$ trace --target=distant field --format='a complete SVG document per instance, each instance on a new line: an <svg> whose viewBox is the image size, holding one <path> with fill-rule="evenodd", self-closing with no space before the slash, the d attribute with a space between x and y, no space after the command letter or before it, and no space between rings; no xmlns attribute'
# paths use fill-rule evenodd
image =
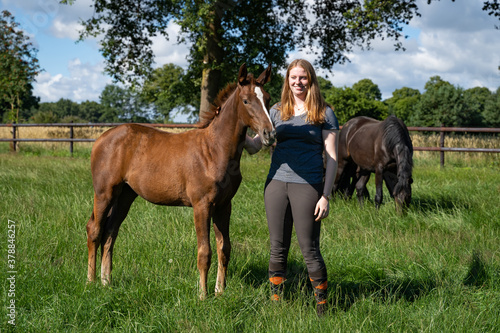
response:
<svg viewBox="0 0 500 333"><path fill-rule="evenodd" d="M445 147L478 148L496 148L500 149L500 137L496 136L480 134L468 135L445 135ZM478 160L492 166L500 167L500 154L496 153L462 153L452 152L446 154L446 164L450 163L461 166L466 166ZM57 143L46 142L42 143L18 143L19 151L34 155L42 155L46 154L62 156L69 156L69 143ZM20 127L18 135L19 138L69 138L69 128L47 127ZM414 147L439 147L439 134L425 134L414 132L410 132ZM74 134L75 138L89 138L96 139L105 131L110 128L104 127L74 127ZM414 155L415 159L425 160L431 163L439 163L439 152L427 152L417 151ZM84 156L89 154L93 143L74 143L75 154ZM0 138L12 138L12 128L0 127ZM0 152L5 152L9 151L9 143L0 143ZM189 129L170 129L162 129L173 133L189 130Z"/></svg>
<svg viewBox="0 0 500 333"><path fill-rule="evenodd" d="M0 233L4 262L2 270L0 332L14 331L9 323L9 302L15 300L15 322L17 332L384 332L499 332L500 325L500 174L497 160L489 160L485 157L473 158L464 163L457 157L441 170L433 157L415 159L413 202L406 216L398 216L387 194L379 211L370 202L361 209L356 201L332 200L330 216L322 222L322 251L327 264L330 291L328 300L330 308L325 318L318 320L304 262L294 235L289 258L289 269L284 302L277 304L271 302L267 283L268 235L263 199L263 187L269 164L269 154L265 152L252 156L244 155L242 161L243 182L234 200L231 227L232 252L226 292L217 298L212 294L215 283L215 253L209 276L210 295L206 301L198 301L198 272L196 268L196 241L191 208L159 207L138 198L123 224L115 247L113 285L105 288L97 284L86 285L87 252L85 227L92 208L92 186L89 168L88 150L71 158L50 150L33 150L11 155L5 145L0 149ZM14 267L7 267L9 244L15 245ZM15 225L15 234L8 234L8 225ZM374 187L371 182L368 186L373 198ZM16 295L8 296L13 285ZM13 274L15 278L14 285L8 280Z"/></svg>

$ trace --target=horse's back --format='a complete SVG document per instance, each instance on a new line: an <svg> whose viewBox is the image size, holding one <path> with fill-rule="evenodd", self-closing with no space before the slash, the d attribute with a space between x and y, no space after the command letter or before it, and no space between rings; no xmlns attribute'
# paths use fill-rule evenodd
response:
<svg viewBox="0 0 500 333"><path fill-rule="evenodd" d="M105 132L96 142L92 150L91 159L91 167L94 183L94 189L104 191L121 184L126 183L139 195L147 200L157 204L180 205L191 205L185 194L187 177L186 173L193 171L186 165L193 164L195 158L189 151L191 137L196 138L196 132L191 135L173 134L156 129L150 126L135 124L124 124Z"/></svg>
<svg viewBox="0 0 500 333"><path fill-rule="evenodd" d="M91 166L95 191L109 191L113 187L118 187L124 183L128 184L136 194L153 203L163 205L172 205L191 206L200 200L227 201L234 195L241 181L241 175L238 168L233 167L228 176L225 161L216 154L214 149L207 146L212 140L205 129L197 129L179 133L168 133L149 126L134 124L125 124L110 130L103 134L95 143L91 157ZM224 187L224 191L219 190L218 186Z"/></svg>
<svg viewBox="0 0 500 333"><path fill-rule="evenodd" d="M341 136L340 144L343 145L347 155L354 160L355 164L360 164L365 168L371 167L372 162L375 158L381 135L380 128L380 121L369 117L361 116L352 119L347 122L342 129L344 132Z"/></svg>

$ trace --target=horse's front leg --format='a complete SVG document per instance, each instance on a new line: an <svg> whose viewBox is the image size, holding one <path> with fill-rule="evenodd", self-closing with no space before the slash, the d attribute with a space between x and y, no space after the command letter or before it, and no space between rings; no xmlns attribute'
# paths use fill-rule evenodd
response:
<svg viewBox="0 0 500 333"><path fill-rule="evenodd" d="M94 282L96 277L96 263L97 251L101 242L101 240L104 228L111 205L112 195L100 195L102 196L94 195L94 204L93 211L86 227L87 233L88 259L88 272L87 276L88 282Z"/></svg>
<svg viewBox="0 0 500 333"><path fill-rule="evenodd" d="M197 238L197 246L198 250L197 257L197 265L200 275L200 299L205 299L207 295L207 277L209 268L211 264L211 259L212 253L210 243L210 223L211 217L210 206L207 204L198 204L193 206L195 227Z"/></svg>
<svg viewBox="0 0 500 333"><path fill-rule="evenodd" d="M217 246L218 264L217 279L214 293L219 294L223 293L226 285L226 281L227 269L230 258L231 247L229 234L229 230L231 211L231 201L229 204L215 209L213 216L213 222Z"/></svg>
<svg viewBox="0 0 500 333"><path fill-rule="evenodd" d="M383 170L377 170L375 173L375 180L376 190L375 201L375 205L377 209L379 208L382 202L383 198Z"/></svg>
<svg viewBox="0 0 500 333"><path fill-rule="evenodd" d="M358 201L361 206L363 206L364 202L365 199L369 199L369 194L366 188L366 184L367 184L370 178L371 173L359 173L357 172L354 179L356 191Z"/></svg>

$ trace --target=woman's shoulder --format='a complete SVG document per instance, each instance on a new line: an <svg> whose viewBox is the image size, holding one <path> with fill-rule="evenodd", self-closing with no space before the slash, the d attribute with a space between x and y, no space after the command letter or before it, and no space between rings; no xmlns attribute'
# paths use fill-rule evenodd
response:
<svg viewBox="0 0 500 333"><path fill-rule="evenodd" d="M271 114L276 114L280 112L281 108L281 102L277 102L279 103L275 103L271 108L269 112Z"/></svg>
<svg viewBox="0 0 500 333"><path fill-rule="evenodd" d="M328 105L327 104L325 111L325 122L327 125L325 129L339 129L339 126L337 118L332 107Z"/></svg>

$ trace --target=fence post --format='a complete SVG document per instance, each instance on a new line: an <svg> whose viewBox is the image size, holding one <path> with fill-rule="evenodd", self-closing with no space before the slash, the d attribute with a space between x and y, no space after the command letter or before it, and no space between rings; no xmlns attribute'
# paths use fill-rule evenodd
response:
<svg viewBox="0 0 500 333"><path fill-rule="evenodd" d="M74 131L73 126L68 127L70 128L70 139L73 139L74 137ZM72 158L73 155L73 141L71 141L70 144L70 154ZM73 121L70 122L73 123Z"/></svg>
<svg viewBox="0 0 500 333"><path fill-rule="evenodd" d="M440 132L440 141L439 145L441 149L442 147L443 149L444 145L445 134L443 130L440 131ZM444 151L441 150L440 153L440 167L443 168L444 168L444 160L445 162L444 155ZM444 124L441 124L441 127L444 127Z"/></svg>
<svg viewBox="0 0 500 333"><path fill-rule="evenodd" d="M15 120L12 124L12 135L13 139L12 144L12 151L16 152L16 144L17 142L15 141L16 137L16 124Z"/></svg>

